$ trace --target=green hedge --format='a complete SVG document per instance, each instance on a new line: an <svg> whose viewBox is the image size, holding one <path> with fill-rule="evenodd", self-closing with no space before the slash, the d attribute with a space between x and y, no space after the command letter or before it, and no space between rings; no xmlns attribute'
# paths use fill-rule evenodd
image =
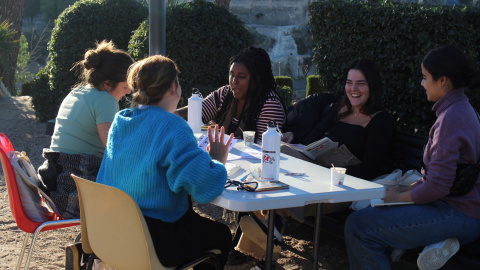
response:
<svg viewBox="0 0 480 270"><path fill-rule="evenodd" d="M31 87L33 83L33 81L26 81L28 82L24 82L21 87L21 96L31 96L32 94L32 89Z"/></svg>
<svg viewBox="0 0 480 270"><path fill-rule="evenodd" d="M49 100L50 104L44 104L45 99L32 99L37 116L44 121L55 117L62 100L77 83L78 75L71 69L73 64L82 59L85 52L91 48L95 48L95 43L104 40L112 40L118 48L126 50L132 33L148 15L148 8L134 0L83 0L77 2L63 11L56 21L48 47L49 55L49 61L45 70L48 76L48 85L43 85L31 91L49 91L44 93L38 93L38 96L55 95L59 100Z"/></svg>
<svg viewBox="0 0 480 270"><path fill-rule="evenodd" d="M287 108L291 106L292 105L293 97L293 91L291 87L287 86L282 86L278 85L277 87L277 91L278 93L281 97L284 103L285 108Z"/></svg>
<svg viewBox="0 0 480 270"><path fill-rule="evenodd" d="M319 75L310 75L307 77L306 96L308 96L317 93L321 93L325 91L325 89Z"/></svg>
<svg viewBox="0 0 480 270"><path fill-rule="evenodd" d="M292 90L293 88L293 81L291 77L287 76L274 76L275 82L277 85L278 86L286 86L291 88Z"/></svg>
<svg viewBox="0 0 480 270"><path fill-rule="evenodd" d="M32 98L32 103L37 119L42 122L45 122L51 119L55 118L59 107L54 107L55 104L60 104L64 96L62 92L56 91L50 91L48 81L48 71L46 68L42 68L37 74L30 87Z"/></svg>
<svg viewBox="0 0 480 270"><path fill-rule="evenodd" d="M243 49L252 44L253 38L244 25L238 18L221 6L207 2L198 0L167 8L166 15L166 55L176 62L181 72L179 79L182 87L183 106L191 95L192 88L198 88L202 93L204 97L217 88L228 83L229 59ZM148 21L144 21L133 35L129 45L129 53L137 60L147 57L149 52L148 47L149 40L148 35Z"/></svg>
<svg viewBox="0 0 480 270"><path fill-rule="evenodd" d="M310 24L314 47L314 62L317 66L318 73L329 92L340 93L344 91L345 69L350 61L359 57L365 57L374 60L382 69L384 84L384 105L390 112L398 128L426 135L436 116L431 111L432 104L426 100L425 90L420 84L422 76L420 64L423 57L429 50L444 44L455 45L472 55L477 66L480 49L480 8L424 5L413 4L342 1L315 1L309 6ZM467 93L471 102L478 110L480 102L480 93Z"/></svg>

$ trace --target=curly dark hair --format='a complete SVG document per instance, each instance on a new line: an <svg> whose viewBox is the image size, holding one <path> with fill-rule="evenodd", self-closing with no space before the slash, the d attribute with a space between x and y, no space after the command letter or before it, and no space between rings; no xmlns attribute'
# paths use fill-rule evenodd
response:
<svg viewBox="0 0 480 270"><path fill-rule="evenodd" d="M246 130L254 130L259 115L271 91L276 92L276 97L271 97L280 100L283 105L283 101L276 90L277 86L274 79L270 58L268 54L264 49L252 46L250 46L237 54L230 59L230 66L234 63L240 63L244 64L250 74L250 78L248 90L246 98L251 104L246 112L244 107L242 110L241 119L238 119L239 121L243 119L246 125ZM231 87L229 87L226 97L214 121L222 125L226 114L230 108L234 97Z"/></svg>

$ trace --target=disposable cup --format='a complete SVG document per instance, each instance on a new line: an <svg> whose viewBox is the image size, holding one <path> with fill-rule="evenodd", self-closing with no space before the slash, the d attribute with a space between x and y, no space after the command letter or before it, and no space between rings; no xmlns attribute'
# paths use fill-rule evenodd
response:
<svg viewBox="0 0 480 270"><path fill-rule="evenodd" d="M346 168L334 167L331 168L331 184L334 185L343 185L346 171Z"/></svg>
<svg viewBox="0 0 480 270"><path fill-rule="evenodd" d="M255 131L244 131L243 133L243 137L245 146L253 146L254 142L255 135Z"/></svg>

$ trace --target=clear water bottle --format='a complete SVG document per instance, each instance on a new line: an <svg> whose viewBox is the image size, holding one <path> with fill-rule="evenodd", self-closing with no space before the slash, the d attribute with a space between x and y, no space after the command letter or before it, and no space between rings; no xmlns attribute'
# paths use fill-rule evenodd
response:
<svg viewBox="0 0 480 270"><path fill-rule="evenodd" d="M281 134L277 130L277 125L274 120L270 120L268 124L268 130L262 134L262 159L261 166L262 168L261 173L261 177L262 181L279 181L279 176L280 150Z"/></svg>
<svg viewBox="0 0 480 270"><path fill-rule="evenodd" d="M192 95L193 96L188 99L188 123L194 133L200 133L201 131L201 126L203 125L202 120L202 102L203 100L200 92L196 88L192 88Z"/></svg>

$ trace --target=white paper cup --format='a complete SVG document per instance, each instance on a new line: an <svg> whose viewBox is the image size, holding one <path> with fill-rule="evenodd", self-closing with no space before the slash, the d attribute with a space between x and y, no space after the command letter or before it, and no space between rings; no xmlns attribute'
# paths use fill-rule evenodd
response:
<svg viewBox="0 0 480 270"><path fill-rule="evenodd" d="M334 185L343 185L346 171L346 168L335 167L331 167L333 168L330 168L331 172L331 184Z"/></svg>
<svg viewBox="0 0 480 270"><path fill-rule="evenodd" d="M243 137L245 146L253 146L254 142L255 135L255 131L244 131L243 133Z"/></svg>

